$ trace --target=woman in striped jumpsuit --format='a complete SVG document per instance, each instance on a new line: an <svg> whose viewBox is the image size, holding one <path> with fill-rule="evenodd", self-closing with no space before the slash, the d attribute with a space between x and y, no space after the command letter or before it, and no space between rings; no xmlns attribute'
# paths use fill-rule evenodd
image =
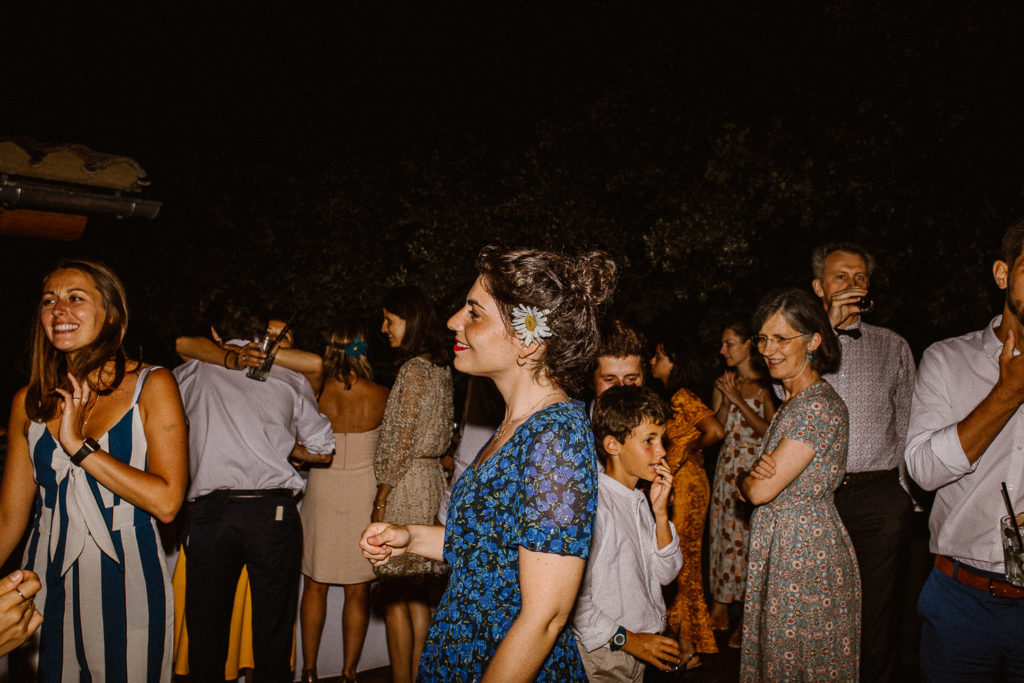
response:
<svg viewBox="0 0 1024 683"><path fill-rule="evenodd" d="M95 261L64 261L45 278L33 338L30 384L17 393L12 404L7 458L0 493L0 563L13 551L31 517L32 524L23 565L40 575L43 587L34 600L44 619L40 632L39 681L170 681L172 596L155 521L172 521L182 501L187 477L187 452L184 413L173 376L166 370L127 359L121 347L127 322L124 287L112 271Z"/></svg>

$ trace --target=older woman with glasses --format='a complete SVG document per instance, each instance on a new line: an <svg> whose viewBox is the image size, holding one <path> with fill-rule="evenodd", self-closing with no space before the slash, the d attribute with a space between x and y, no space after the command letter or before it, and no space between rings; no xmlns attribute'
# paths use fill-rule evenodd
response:
<svg viewBox="0 0 1024 683"><path fill-rule="evenodd" d="M773 379L782 383L786 395L764 438L761 455L750 474L740 478L739 487L745 498L757 506L752 515L741 662L741 681L779 680L804 677L838 680L858 680L861 587L854 548L834 506L833 493L844 477L850 425L845 404L820 373L833 371L839 364L840 348L820 303L803 290L788 290L767 295L753 317L753 327L760 332L753 338Z"/></svg>

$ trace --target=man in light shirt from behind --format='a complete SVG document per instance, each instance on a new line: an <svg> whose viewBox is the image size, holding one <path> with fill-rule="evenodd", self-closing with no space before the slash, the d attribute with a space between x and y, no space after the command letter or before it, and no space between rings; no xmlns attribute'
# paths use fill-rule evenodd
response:
<svg viewBox="0 0 1024 683"><path fill-rule="evenodd" d="M306 484L289 462L289 457L310 462L330 462L335 442L330 421L320 413L310 383L299 373L274 363L265 381L254 381L241 371L245 364L238 351L228 350L219 364L192 359L174 370L189 422L190 484L188 493L187 574L185 585L185 617L189 638L188 660L190 680L201 683L223 681L228 650L233 597L243 565L248 569L252 599L254 673L257 680L290 681L292 634L297 608L303 533L296 503ZM244 355L246 344L263 333L258 319L247 305L222 297L211 302L206 312L217 334Z"/></svg>
<svg viewBox="0 0 1024 683"><path fill-rule="evenodd" d="M595 403L592 423L597 453L605 468L599 475L598 505L592 546L577 602L573 627L584 666L591 681L643 681L644 661L666 672L679 666L679 646L674 638L660 635L664 628L665 603L660 588L676 578L683 562L677 535L669 519L667 507L673 477L664 459L663 435L671 410L651 389L635 386L616 386L605 390ZM642 480L651 482L650 504L636 485Z"/></svg>

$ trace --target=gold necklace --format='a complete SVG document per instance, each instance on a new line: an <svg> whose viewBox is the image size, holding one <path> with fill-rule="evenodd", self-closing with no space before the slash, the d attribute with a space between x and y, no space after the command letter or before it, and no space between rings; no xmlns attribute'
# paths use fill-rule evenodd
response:
<svg viewBox="0 0 1024 683"><path fill-rule="evenodd" d="M510 425L524 420L535 412L542 403L549 398L558 395L562 391L554 391L545 395L526 411L518 417L514 418L511 417L504 420L499 426L494 437L495 440L500 440Z"/></svg>
<svg viewBox="0 0 1024 683"><path fill-rule="evenodd" d="M84 428L88 423L94 410L100 399L99 394L95 394L95 398L90 404L86 406L86 410L82 426L84 430Z"/></svg>

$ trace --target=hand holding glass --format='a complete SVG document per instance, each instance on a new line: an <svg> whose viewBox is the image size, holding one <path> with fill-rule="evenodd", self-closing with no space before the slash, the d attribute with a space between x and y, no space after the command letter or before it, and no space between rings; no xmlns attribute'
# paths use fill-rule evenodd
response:
<svg viewBox="0 0 1024 683"><path fill-rule="evenodd" d="M266 381L272 366L274 362L277 349L277 337L270 334L265 334L260 344L260 351L266 355L265 360L259 365L250 368L245 372L248 378L258 381Z"/></svg>

